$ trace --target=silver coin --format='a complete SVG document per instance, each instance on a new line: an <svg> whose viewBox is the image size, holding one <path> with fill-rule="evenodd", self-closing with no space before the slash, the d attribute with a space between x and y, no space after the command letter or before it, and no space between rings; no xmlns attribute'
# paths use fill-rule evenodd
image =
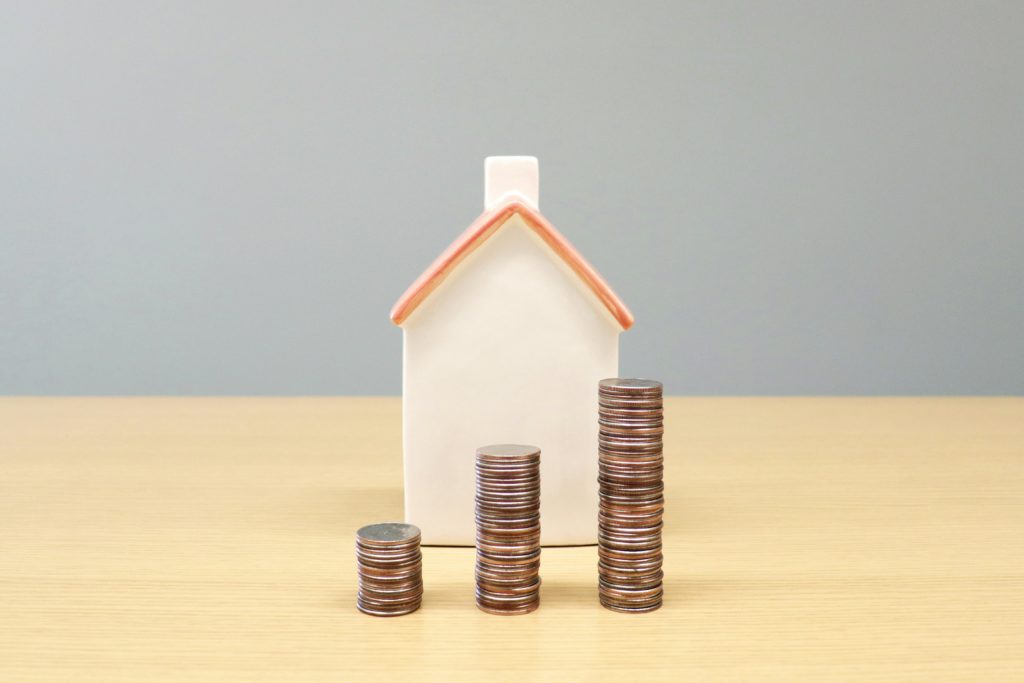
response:
<svg viewBox="0 0 1024 683"><path fill-rule="evenodd" d="M662 383L654 380L634 378L609 378L599 381L599 390L608 391L615 391L644 393L661 392L663 388Z"/></svg>
<svg viewBox="0 0 1024 683"><path fill-rule="evenodd" d="M357 531L357 537L364 542L374 544L390 544L411 541L420 537L420 529L414 525L405 523L380 523L364 526Z"/></svg>
<svg viewBox="0 0 1024 683"><path fill-rule="evenodd" d="M477 456L486 458L491 457L500 459L505 458L519 458L539 456L541 450L535 446L520 444L491 444L477 449Z"/></svg>

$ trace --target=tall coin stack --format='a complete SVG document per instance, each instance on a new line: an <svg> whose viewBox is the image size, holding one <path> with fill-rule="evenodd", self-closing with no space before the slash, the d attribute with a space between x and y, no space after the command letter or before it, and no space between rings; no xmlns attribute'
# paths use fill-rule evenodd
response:
<svg viewBox="0 0 1024 683"><path fill-rule="evenodd" d="M663 599L662 542L664 499L662 439L663 428L662 384L653 380L611 378L599 382L599 593L601 604L611 610L623 612L647 612L660 608Z"/></svg>
<svg viewBox="0 0 1024 683"><path fill-rule="evenodd" d="M414 525L399 523L382 523L362 527L357 531L356 538L357 567L359 583L357 606L360 611L373 616L397 616L410 613L420 608L423 590L421 569L420 530Z"/></svg>
<svg viewBox="0 0 1024 683"><path fill-rule="evenodd" d="M476 453L476 602L481 611L497 614L524 614L538 608L540 596L540 449L526 445L500 444L479 448Z"/></svg>

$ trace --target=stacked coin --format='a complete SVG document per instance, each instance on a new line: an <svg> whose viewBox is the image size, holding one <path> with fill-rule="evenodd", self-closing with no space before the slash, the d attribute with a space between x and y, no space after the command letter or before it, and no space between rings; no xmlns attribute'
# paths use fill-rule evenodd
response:
<svg viewBox="0 0 1024 683"><path fill-rule="evenodd" d="M540 450L532 446L508 444L499 444L478 448L476 455L476 598L478 607L485 612L500 614L523 614L534 611L539 605L540 525Z"/></svg>
<svg viewBox="0 0 1024 683"><path fill-rule="evenodd" d="M663 432L662 384L651 380L612 378L599 382L599 593L601 604L609 609L622 612L647 612L660 608L663 596L662 545L661 538L664 502L662 438Z"/></svg>
<svg viewBox="0 0 1024 683"><path fill-rule="evenodd" d="M357 606L360 611L375 616L396 616L410 613L420 608L423 590L421 570L420 531L415 525L399 523L382 523L362 527L356 533L356 550L359 587L357 598Z"/></svg>

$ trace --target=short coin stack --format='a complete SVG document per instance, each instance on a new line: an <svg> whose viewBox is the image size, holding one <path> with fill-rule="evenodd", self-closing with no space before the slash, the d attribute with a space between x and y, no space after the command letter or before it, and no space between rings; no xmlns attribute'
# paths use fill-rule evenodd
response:
<svg viewBox="0 0 1024 683"><path fill-rule="evenodd" d="M399 523L382 523L362 527L356 533L356 549L359 584L357 606L360 611L375 616L397 616L410 613L420 608L423 590L421 569L420 530L414 525Z"/></svg>
<svg viewBox="0 0 1024 683"><path fill-rule="evenodd" d="M662 545L661 539L664 499L662 440L663 432L662 384L651 380L613 378L602 380L599 384L599 592L601 604L609 609L622 612L647 612L660 608L663 596Z"/></svg>
<svg viewBox="0 0 1024 683"><path fill-rule="evenodd" d="M500 444L479 448L476 454L476 602L481 611L497 614L523 614L531 612L538 607L540 582L540 450L532 446L508 444Z"/></svg>

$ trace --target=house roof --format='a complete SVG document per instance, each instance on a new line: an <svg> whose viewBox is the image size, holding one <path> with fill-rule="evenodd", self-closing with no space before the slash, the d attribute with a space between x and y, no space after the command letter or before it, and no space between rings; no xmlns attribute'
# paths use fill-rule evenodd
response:
<svg viewBox="0 0 1024 683"><path fill-rule="evenodd" d="M568 241L537 210L522 202L514 199L482 213L410 286L391 309L391 320L397 325L401 325L462 261L492 235L514 214L518 214L524 221L572 270L599 299L623 330L629 329L634 321L633 314L598 273Z"/></svg>

